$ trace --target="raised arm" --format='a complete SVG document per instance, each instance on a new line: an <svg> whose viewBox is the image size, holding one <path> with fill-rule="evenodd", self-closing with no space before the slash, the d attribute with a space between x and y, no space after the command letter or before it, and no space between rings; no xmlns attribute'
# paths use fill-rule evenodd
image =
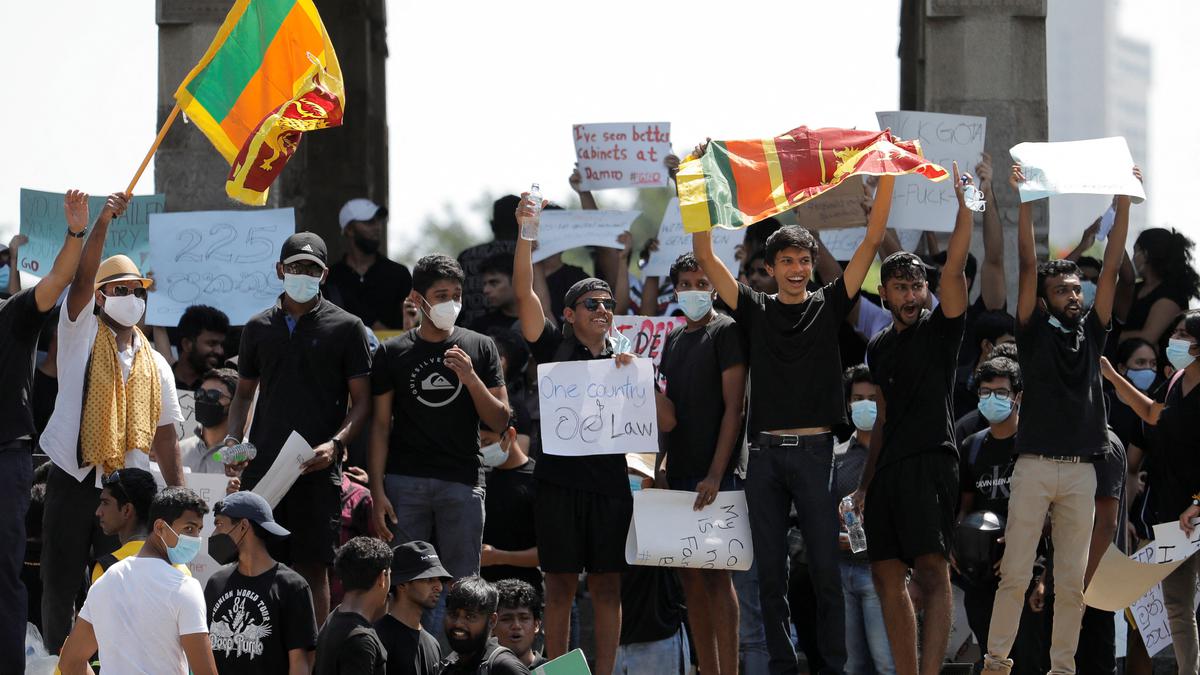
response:
<svg viewBox="0 0 1200 675"><path fill-rule="evenodd" d="M121 193L110 195L85 244L78 264L75 268L66 302L69 320L75 321L94 295L94 285L106 238L109 225L112 219L123 214L129 203L129 197Z"/></svg>
<svg viewBox="0 0 1200 675"><path fill-rule="evenodd" d="M883 239L890 211L895 177L886 175L880 177L869 219L865 237L846 266L843 275L847 295L852 298L857 294L869 270L877 255L879 247Z"/></svg>
<svg viewBox="0 0 1200 675"><path fill-rule="evenodd" d="M1031 203L1022 202L1019 208L1018 231L1018 281L1017 320L1018 324L1023 324L1028 321L1032 314L1037 300L1038 266L1034 238ZM1010 184L1015 192L1019 192L1019 184L1025 180L1020 164L1013 164L1010 179Z"/></svg>
<svg viewBox="0 0 1200 675"><path fill-rule="evenodd" d="M518 238L514 261L513 286L517 304L518 316L523 337L530 342L535 342L541 337L545 324L545 315L542 302L534 291L534 274L532 260L532 242L523 238ZM524 217L532 216L533 210L528 200L528 193L521 193L522 200L517 212L518 223ZM543 207L549 202L543 200Z"/></svg>
<svg viewBox="0 0 1200 675"><path fill-rule="evenodd" d="M1119 399L1128 406L1147 424L1156 425L1164 405L1156 402L1145 395L1124 377L1119 374L1111 364L1106 357L1100 357L1101 374L1112 384Z"/></svg>
<svg viewBox="0 0 1200 675"><path fill-rule="evenodd" d="M1077 262L1084 254L1089 249L1094 245L1101 224L1102 218L1097 218L1083 231L1080 241L1073 250L1066 255L1065 259Z"/></svg>
<svg viewBox="0 0 1200 675"><path fill-rule="evenodd" d="M981 297L987 310L1001 310L1005 307L1007 299L1007 286L1004 265L1004 248L1003 233L999 213L999 206L995 196L991 160L990 155L983 153L981 161L975 168L980 188L984 194L986 206L983 216L983 235L984 257L979 276L981 281Z"/></svg>
<svg viewBox="0 0 1200 675"><path fill-rule="evenodd" d="M614 314L619 315L627 314L630 306L630 276L629 267L634 235L629 231L624 231L617 239L623 246L622 250L606 249L602 251L611 251L616 254L616 261L610 282L616 304Z"/></svg>
<svg viewBox="0 0 1200 675"><path fill-rule="evenodd" d="M717 290L720 297L731 310L736 310L738 301L738 283L734 275L715 254L712 244L712 231L694 232L692 238L694 255L701 268Z"/></svg>
<svg viewBox="0 0 1200 675"><path fill-rule="evenodd" d="M1107 325L1111 320L1115 294L1119 272L1125 252L1125 244L1128 232L1129 220L1130 196L1122 195L1117 197L1114 223L1106 242L1103 264L1097 284L1096 297L1093 308L1102 324Z"/></svg>
<svg viewBox="0 0 1200 675"><path fill-rule="evenodd" d="M72 281L78 268L83 247L83 238L70 235L85 232L89 219L88 195L78 190L69 190L64 197L64 213L67 219L68 233L49 273L35 287L35 300L40 311L49 311ZM10 245L11 252L10 263L10 293L14 290L12 282L16 282L15 290L19 290L19 273L17 267L17 247ZM12 242L17 244L22 235L18 235Z"/></svg>
<svg viewBox="0 0 1200 675"><path fill-rule="evenodd" d="M823 284L827 284L832 282L842 275L843 270L840 264L828 250L825 246L821 238L819 229L810 231L817 243L818 249L815 264L816 269Z"/></svg>
<svg viewBox="0 0 1200 675"><path fill-rule="evenodd" d="M9 241L9 280L7 288L7 293L11 296L22 290L21 280L17 264L19 257L19 249L28 242L27 236L22 234L17 234ZM64 287L69 284L70 278L73 274L73 269L71 274L67 275L68 279ZM81 241L77 247L77 251L82 248ZM49 308L40 310L46 312ZM59 256L63 256L61 250ZM86 216L84 222L86 226Z"/></svg>
<svg viewBox="0 0 1200 675"><path fill-rule="evenodd" d="M966 206L964 194L964 185L960 177L957 163L953 162L953 171L954 187L958 202L958 208L955 224L947 246L946 262L943 268L939 284L942 311L947 318L957 318L966 312L968 301L967 283L964 270L969 249L973 226L973 212ZM971 177L967 175L962 177L969 182Z"/></svg>

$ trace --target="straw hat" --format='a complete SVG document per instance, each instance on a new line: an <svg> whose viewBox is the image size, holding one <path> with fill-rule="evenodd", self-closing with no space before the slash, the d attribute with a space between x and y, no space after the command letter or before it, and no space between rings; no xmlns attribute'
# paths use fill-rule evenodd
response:
<svg viewBox="0 0 1200 675"><path fill-rule="evenodd" d="M143 277L137 267L129 257L118 254L105 259L100 263L96 277L95 288L99 289L102 285L116 281L131 280L141 281L143 287L147 288L153 283L150 279Z"/></svg>

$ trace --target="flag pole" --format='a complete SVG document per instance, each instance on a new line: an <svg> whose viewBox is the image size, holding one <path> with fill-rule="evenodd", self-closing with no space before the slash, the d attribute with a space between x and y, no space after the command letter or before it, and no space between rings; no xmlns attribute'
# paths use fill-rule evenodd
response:
<svg viewBox="0 0 1200 675"><path fill-rule="evenodd" d="M135 187L151 159L159 147L165 136L168 130L172 125L179 113L179 105L177 101L174 106L157 135L151 147L145 156L127 188L126 194L131 196Z"/></svg>

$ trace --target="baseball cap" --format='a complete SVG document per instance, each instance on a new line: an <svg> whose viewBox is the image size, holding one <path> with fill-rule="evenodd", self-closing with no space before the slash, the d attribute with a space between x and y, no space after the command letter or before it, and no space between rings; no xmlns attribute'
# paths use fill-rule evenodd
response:
<svg viewBox="0 0 1200 675"><path fill-rule="evenodd" d="M322 268L326 268L327 250L325 243L321 237L314 233L308 232L298 232L288 237L282 248L280 260L283 264L288 264L301 261L310 261L319 264Z"/></svg>
<svg viewBox="0 0 1200 675"><path fill-rule="evenodd" d="M611 288L608 283L601 279L595 278L587 278L577 282L570 287L566 293L564 299L566 307L571 308L578 302L579 298L589 292L596 291L602 291L607 292L612 295Z"/></svg>
<svg viewBox="0 0 1200 675"><path fill-rule="evenodd" d="M369 221L379 217L386 217L388 212L386 208L378 205L369 199L361 198L354 198L344 204L339 213L339 222L343 231L352 221Z"/></svg>
<svg viewBox="0 0 1200 675"><path fill-rule="evenodd" d="M232 519L248 519L261 526L268 532L276 536L285 537L290 535L289 531L278 524L274 521L270 505L264 498L255 493L247 491L239 491L225 497L215 505L214 514L227 516Z"/></svg>
<svg viewBox="0 0 1200 675"><path fill-rule="evenodd" d="M450 578L451 576L442 566L435 549L430 543L418 540L401 544L393 549L392 578L392 584L405 583L414 580L432 578Z"/></svg>

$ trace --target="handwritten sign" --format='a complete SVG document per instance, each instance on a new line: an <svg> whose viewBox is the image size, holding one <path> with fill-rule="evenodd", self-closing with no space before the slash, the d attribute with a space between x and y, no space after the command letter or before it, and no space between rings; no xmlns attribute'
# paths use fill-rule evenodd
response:
<svg viewBox="0 0 1200 675"><path fill-rule="evenodd" d="M1158 583L1130 606L1129 613L1133 619L1149 655L1153 656L1159 651L1172 643L1171 634L1160 583ZM1145 546L1129 558L1142 563L1154 563L1156 556L1153 546Z"/></svg>
<svg viewBox="0 0 1200 675"><path fill-rule="evenodd" d="M532 255L532 262L539 262L557 253L581 246L597 246L620 249L622 245L616 239L630 227L641 211L599 210L548 210L541 213L537 248Z"/></svg>
<svg viewBox="0 0 1200 675"><path fill-rule="evenodd" d="M961 172L973 172L983 153L986 134L986 118L982 117L911 111L876 112L881 130L889 128L900 138L919 140L925 158L950 170L953 162L957 161ZM896 177L889 226L899 230L910 229L948 232L953 229L957 211L957 201L952 180L933 183L922 177L911 175Z"/></svg>
<svg viewBox="0 0 1200 675"><path fill-rule="evenodd" d="M693 510L695 492L647 489L634 492L634 509L626 544L626 562L633 565L705 569L748 570L753 560L753 549L746 501L744 491L720 492L714 502L698 512Z"/></svg>
<svg viewBox="0 0 1200 675"><path fill-rule="evenodd" d="M581 189L586 191L628 187L643 188L668 186L669 176L663 160L671 153L670 123L612 123L608 124L576 124L573 128L576 158L582 179Z"/></svg>
<svg viewBox="0 0 1200 675"><path fill-rule="evenodd" d="M1162 563L1167 563L1186 559L1195 554L1200 548L1200 526L1200 518L1193 518L1191 524L1196 528L1190 537L1180 528L1178 520L1170 521L1153 526L1154 540L1145 548L1153 548L1155 554L1151 562Z"/></svg>
<svg viewBox="0 0 1200 675"><path fill-rule="evenodd" d="M865 238L866 227L829 230L820 230L819 235L823 246L832 256L836 260L844 262L850 260ZM919 243L923 232L916 230L901 230L897 233L902 249L908 251L915 251Z"/></svg>
<svg viewBox="0 0 1200 675"><path fill-rule="evenodd" d="M867 219L863 206L865 195L863 181L858 177L851 177L836 187L823 193L803 204L795 209L798 224L808 229L827 230L856 227L866 227Z"/></svg>
<svg viewBox="0 0 1200 675"><path fill-rule="evenodd" d="M653 365L648 359L634 358L632 364L618 368L613 359L542 364L538 366L538 389L541 434L544 452L554 455L581 456L603 454L658 453L658 440Z"/></svg>
<svg viewBox="0 0 1200 675"><path fill-rule="evenodd" d="M208 579L220 566L208 553L208 539L214 531L214 510L216 503L222 500L226 493L226 487L229 479L222 474L210 474L186 472L184 476L185 485L197 493L205 502L210 512L204 516L201 533L202 545L201 551L188 567L194 577L204 586ZM150 471L160 489L167 485L157 464L151 462Z"/></svg>
<svg viewBox="0 0 1200 675"><path fill-rule="evenodd" d="M1153 545L1147 545L1131 556L1127 556L1111 544L1103 556L1084 595L1085 604L1106 611L1121 611L1131 606L1182 564L1182 560L1160 564L1154 563Z"/></svg>
<svg viewBox="0 0 1200 675"><path fill-rule="evenodd" d="M686 324L685 317L667 316L650 317L640 316L614 316L614 329L629 338L633 347L633 353L637 356L651 359L656 369L660 364L667 335L676 327Z"/></svg>
<svg viewBox="0 0 1200 675"><path fill-rule="evenodd" d="M1027 142L1018 144L1010 149L1013 160L1021 164L1026 180L1018 186L1022 202L1027 202L1058 194L1077 194L1130 195L1136 204L1145 200L1145 193L1142 184L1132 173L1134 162L1124 137L1109 137L1082 141L1037 143Z"/></svg>
<svg viewBox="0 0 1200 675"><path fill-rule="evenodd" d="M642 273L647 277L667 277L671 266L681 254L692 251L692 235L684 231L679 205L677 198L672 198L666 207L657 237L659 244L658 249L652 253ZM713 249L717 256L736 277L740 265L736 257L736 249L743 242L745 230L731 230L723 228L713 228L712 233Z"/></svg>
<svg viewBox="0 0 1200 675"><path fill-rule="evenodd" d="M249 211L209 211L154 214L151 218L150 267L160 271L156 276L156 289L148 298L147 325L176 326L186 308L195 304L209 305L226 312L232 325L244 325L250 317L273 303L282 290L282 283L276 276L275 267L283 242L295 229L293 208Z"/></svg>
<svg viewBox="0 0 1200 675"><path fill-rule="evenodd" d="M177 431L177 436L181 443L185 439L192 438L197 426L195 418L195 395L194 391L183 389L177 389L177 396L183 416L183 421L176 423Z"/></svg>
<svg viewBox="0 0 1200 675"><path fill-rule="evenodd" d="M19 249L17 265L21 271L40 277L48 272L63 244L67 229L66 219L63 210L63 194L21 188L20 193L20 232L28 237L29 242ZM165 208L165 195L135 196L124 214L110 223L103 252L104 257L120 254L129 256L142 271L146 273L150 246L148 230L150 215L163 212ZM106 200L105 196L93 196L88 199L90 219L93 223L101 212Z"/></svg>

